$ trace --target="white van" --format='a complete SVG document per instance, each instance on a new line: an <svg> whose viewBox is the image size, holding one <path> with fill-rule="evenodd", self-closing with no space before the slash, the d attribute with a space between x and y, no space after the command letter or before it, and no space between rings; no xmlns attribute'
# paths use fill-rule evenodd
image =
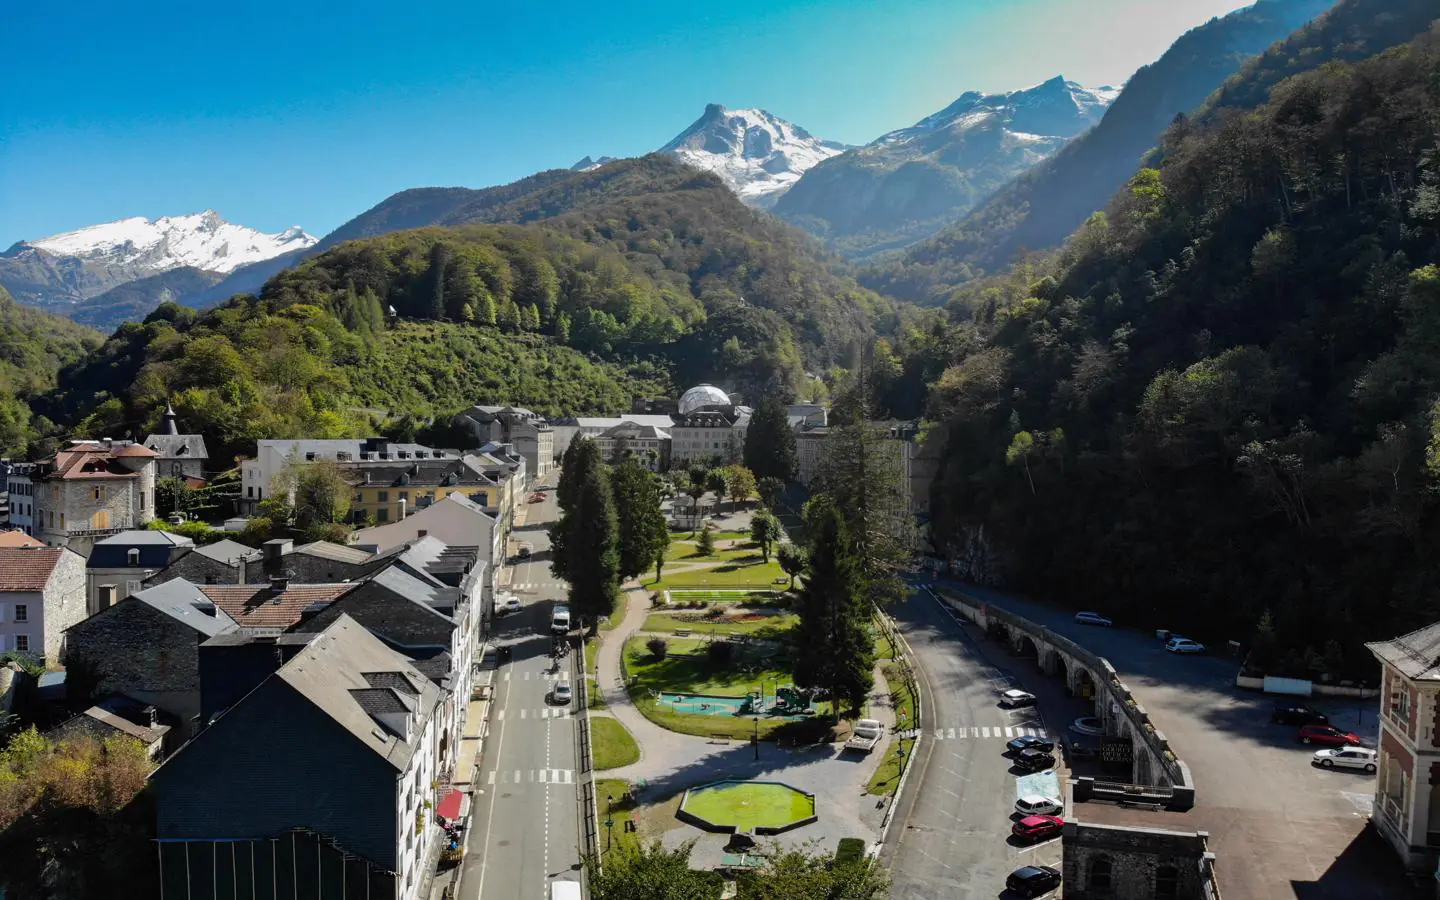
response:
<svg viewBox="0 0 1440 900"><path fill-rule="evenodd" d="M550 629L553 634L567 634L571 628L571 617L567 606L556 606L553 611Z"/></svg>
<svg viewBox="0 0 1440 900"><path fill-rule="evenodd" d="M583 896L581 886L578 882L565 880L551 882L550 900L583 900Z"/></svg>

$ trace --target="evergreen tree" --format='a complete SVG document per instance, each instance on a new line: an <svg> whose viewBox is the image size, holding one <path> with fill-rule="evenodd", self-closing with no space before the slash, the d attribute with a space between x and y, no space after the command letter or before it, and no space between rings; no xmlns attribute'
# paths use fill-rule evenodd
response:
<svg viewBox="0 0 1440 900"><path fill-rule="evenodd" d="M767 510L762 509L756 512L752 519L751 538L760 548L764 562L768 563L770 559L771 546L783 539L784 532L778 519Z"/></svg>
<svg viewBox="0 0 1440 900"><path fill-rule="evenodd" d="M587 437L576 437L570 444L563 455L560 476L556 490L556 499L562 513L571 511L574 507L575 499L578 494L578 485L592 477L602 464L597 444Z"/></svg>
<svg viewBox="0 0 1440 900"><path fill-rule="evenodd" d="M497 324L503 331L512 332L519 330L521 324L519 308L513 299L508 299L499 305L497 313Z"/></svg>
<svg viewBox="0 0 1440 900"><path fill-rule="evenodd" d="M746 435L743 454L744 464L757 478L773 477L786 481L793 479L799 471L795 434L789 423L786 408L777 396L772 395L764 398L753 414Z"/></svg>
<svg viewBox="0 0 1440 900"><path fill-rule="evenodd" d="M859 562L843 516L832 501L821 495L807 507L807 525L810 536L810 571L800 592L794 677L797 686L827 689L838 713L857 710L873 686L873 647L868 623L872 606L859 590L862 580Z"/></svg>
<svg viewBox="0 0 1440 900"><path fill-rule="evenodd" d="M633 458L628 457L612 468L611 476L618 526L619 571L623 578L634 578L647 569L661 560L669 543L669 532L661 507L661 497L656 478Z"/></svg>
<svg viewBox="0 0 1440 900"><path fill-rule="evenodd" d="M481 285L476 295L475 302L475 313L474 318L475 324L485 327L495 327L497 314L495 301L488 289Z"/></svg>
<svg viewBox="0 0 1440 900"><path fill-rule="evenodd" d="M795 578L803 573L808 565L808 553L801 547L793 543L783 543L778 547L777 554L778 561L782 569L790 578L788 590L794 590Z"/></svg>
<svg viewBox="0 0 1440 900"><path fill-rule="evenodd" d="M757 480L756 489L762 504L767 508L773 510L776 506L785 486L782 480L773 476L766 476Z"/></svg>
<svg viewBox="0 0 1440 900"><path fill-rule="evenodd" d="M541 329L540 313L538 307L533 305L526 305L521 310L521 316L522 326L524 330L532 332L537 332Z"/></svg>
<svg viewBox="0 0 1440 900"><path fill-rule="evenodd" d="M883 424L871 422L868 381L863 366L859 375L841 395L835 406L836 419L843 423L830 427L814 487L829 497L845 517L868 598L882 604L899 599L905 591L899 574L908 566L914 547L914 523L907 504L908 490L901 455L904 448Z"/></svg>
<svg viewBox="0 0 1440 900"><path fill-rule="evenodd" d="M574 614L590 621L592 635L598 628L598 616L612 614L619 577L618 524L609 477L604 467L597 464L568 474L572 481L571 506L551 528L552 548L552 572L569 582L569 603Z"/></svg>
<svg viewBox="0 0 1440 900"><path fill-rule="evenodd" d="M430 317L438 322L446 317L445 292L446 273L450 263L451 251L449 246L441 240L431 247L429 259L428 279L430 283Z"/></svg>
<svg viewBox="0 0 1440 900"><path fill-rule="evenodd" d="M568 345L571 337L571 321L570 316L564 313L559 313L554 320L554 330L557 341L563 345Z"/></svg>

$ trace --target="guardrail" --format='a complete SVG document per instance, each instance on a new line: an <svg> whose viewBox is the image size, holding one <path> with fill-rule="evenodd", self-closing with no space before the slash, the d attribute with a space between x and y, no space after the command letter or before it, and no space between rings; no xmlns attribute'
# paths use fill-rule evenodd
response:
<svg viewBox="0 0 1440 900"><path fill-rule="evenodd" d="M599 826L593 760L593 749L590 722L588 671L585 658L583 638L577 656L580 676L575 680L576 698L580 711L577 721L577 756L580 772L581 829L585 855L595 859L597 873L604 864L599 854L598 830Z"/></svg>

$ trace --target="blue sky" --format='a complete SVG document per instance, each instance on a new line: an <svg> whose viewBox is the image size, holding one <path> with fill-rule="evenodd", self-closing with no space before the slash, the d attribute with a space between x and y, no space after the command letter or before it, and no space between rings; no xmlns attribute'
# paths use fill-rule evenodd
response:
<svg viewBox="0 0 1440 900"><path fill-rule="evenodd" d="M298 223L319 236L397 190L418 185L495 185L592 155L634 156L665 143L700 114L706 102L762 107L827 138L859 144L941 109L965 90L1003 91L1062 75L1087 85L1121 82L1188 28L1247 4L1234 0L618 0L608 2L458 0L201 3L74 0L58 4L8 3L0 29L0 245L127 216L181 214L212 207L231 221L273 232Z"/></svg>

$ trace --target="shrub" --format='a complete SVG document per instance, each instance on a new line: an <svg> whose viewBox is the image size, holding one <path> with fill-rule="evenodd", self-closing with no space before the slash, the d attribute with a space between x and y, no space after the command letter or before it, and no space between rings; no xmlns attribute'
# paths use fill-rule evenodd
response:
<svg viewBox="0 0 1440 900"><path fill-rule="evenodd" d="M721 666L729 664L734 656L734 644L727 641L711 642L707 647L707 658L712 665Z"/></svg>
<svg viewBox="0 0 1440 900"><path fill-rule="evenodd" d="M646 646L656 660L662 660L666 658L668 650L668 642L664 639L657 637L652 637L646 641Z"/></svg>
<svg viewBox="0 0 1440 900"><path fill-rule="evenodd" d="M708 527L702 530L697 540L697 549L698 555L709 557L714 555L715 549L713 533Z"/></svg>
<svg viewBox="0 0 1440 900"><path fill-rule="evenodd" d="M725 613L724 609L717 606L708 609L705 613L705 618L712 619L717 619L723 617Z"/></svg>
<svg viewBox="0 0 1440 900"><path fill-rule="evenodd" d="M834 859L835 864L839 866L859 862L864 858L867 846L865 841L858 838L848 837L840 839Z"/></svg>

